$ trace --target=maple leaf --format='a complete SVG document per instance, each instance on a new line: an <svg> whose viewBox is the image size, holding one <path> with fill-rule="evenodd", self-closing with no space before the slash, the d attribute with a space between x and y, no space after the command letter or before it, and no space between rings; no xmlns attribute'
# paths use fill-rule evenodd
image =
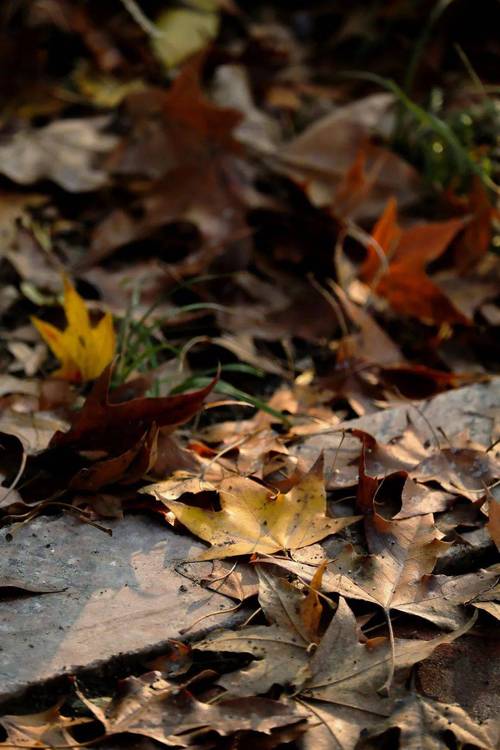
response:
<svg viewBox="0 0 500 750"><path fill-rule="evenodd" d="M425 525L418 524L419 517L399 521L403 525L399 538L388 535L382 544L388 544L378 555L358 555L351 545L347 545L341 553L329 564L323 575L322 586L324 592L335 592L349 598L363 600L382 607L388 619L391 610L395 610L423 618L442 628L451 629L461 626L466 618L458 605L468 603L491 589L498 579L498 573L494 569L479 570L473 573L456 576L437 575L425 573L432 563L432 545L424 545L418 551L417 539L422 540L425 533ZM276 558L276 564L306 581L311 581L317 565ZM400 547L403 536L408 540L406 549Z"/></svg>
<svg viewBox="0 0 500 750"><path fill-rule="evenodd" d="M493 617L500 621L500 583L497 583L495 586L478 595L472 603L474 607L484 610ZM492 572L500 573L500 566L496 565L489 569Z"/></svg>
<svg viewBox="0 0 500 750"><path fill-rule="evenodd" d="M59 709L63 701L62 701L47 710L39 713L16 716L12 715L7 715L0 718L0 725L7 731L7 738L5 742L0 742L0 748L5 747L31 748L35 747L60 746L68 748L76 748L81 746L71 735L68 730L72 727L87 723L91 720L84 718L71 719L60 714Z"/></svg>
<svg viewBox="0 0 500 750"><path fill-rule="evenodd" d="M149 397L133 399L117 403L110 403L108 399L111 370L109 365L96 381L81 410L74 415L71 428L66 432L57 431L52 437L49 448L73 447L82 450L104 450L109 453L116 453L127 450L150 430L153 424L159 427L171 428L191 418L201 408L204 398L213 388L217 380L217 376L204 388L186 393L157 398Z"/></svg>
<svg viewBox="0 0 500 750"><path fill-rule="evenodd" d="M214 705L199 701L184 688L176 686L161 678L160 672L152 672L138 677L130 677L122 682L119 696L105 701L94 702L77 690L80 699L103 725L107 736L124 733L128 733L151 738L167 746L188 746L189 742L189 732L202 729L212 729L224 736L243 730L248 730L269 734L273 728L293 724L302 721L304 717L291 706L263 698L252 698L244 702L237 700L223 700Z"/></svg>
<svg viewBox="0 0 500 750"><path fill-rule="evenodd" d="M369 739L373 738L380 741L381 735L391 728L396 727L400 729L399 748L414 748L420 750L446 750L450 745L444 739L447 733L452 732L460 745L488 750L494 750L494 741L490 737L487 727L478 725L460 706L441 703L417 694L413 693L407 697L398 701L393 712L390 717L373 728L364 738Z"/></svg>
<svg viewBox="0 0 500 750"><path fill-rule="evenodd" d="M219 486L221 511L212 511L164 498L159 485L143 489L163 502L190 531L211 544L211 548L196 558L201 560L220 558L257 552L270 554L282 550L304 547L340 530L358 520L358 516L334 519L326 517L326 494L323 476L323 457L319 458L314 466L290 492L273 496L270 490L251 480L243 477L233 477L222 481Z"/></svg>
<svg viewBox="0 0 500 750"><path fill-rule="evenodd" d="M217 682L234 696L250 696L256 693L264 693L276 684L283 685L291 684L300 670L306 665L308 657L307 650L312 640L313 635L310 630L311 619L308 615L308 600L299 589L284 579L275 576L264 566L258 564L256 568L259 580L259 603L270 625L259 625L232 632L224 631L210 635L194 647L200 650L250 654L255 658L248 667L220 678Z"/></svg>
<svg viewBox="0 0 500 750"><path fill-rule="evenodd" d="M314 716L320 719L323 725L321 731L327 735L330 743L323 746L347 750L353 750L361 730L371 726L377 719L390 713L393 699L380 695L373 687L380 685L393 660L397 670L407 668L429 656L437 646L453 641L470 628L472 620L460 629L448 635L441 636L429 641L419 640L395 639L393 649L386 638L375 638L362 645L358 640L356 618L341 596L337 611L314 654L300 676L296 676L300 690L300 698L304 700ZM318 741L313 747L321 746Z"/></svg>
<svg viewBox="0 0 500 750"><path fill-rule="evenodd" d="M394 199L389 199L384 212L372 231L373 243L369 246L367 256L360 270L360 278L367 283L373 284L377 293L386 298L394 310L402 315L411 315L425 321L468 324L469 320L457 310L439 288L426 274L426 266L440 257L457 234L464 226L464 221L460 219L416 225L407 229L401 229L397 222L397 207ZM388 261L388 267L384 269L381 262L380 251L384 253Z"/></svg>
<svg viewBox="0 0 500 750"><path fill-rule="evenodd" d="M77 383L93 380L98 377L112 360L115 349L115 337L111 313L106 313L95 326L91 326L89 312L84 301L66 277L64 277L64 309L68 326L62 331L52 325L33 316L32 322L61 364L60 368L52 374L56 377Z"/></svg>

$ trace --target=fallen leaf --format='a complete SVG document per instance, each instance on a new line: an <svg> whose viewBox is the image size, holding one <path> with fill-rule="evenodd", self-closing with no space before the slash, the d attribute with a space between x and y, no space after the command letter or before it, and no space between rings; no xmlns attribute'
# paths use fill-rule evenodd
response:
<svg viewBox="0 0 500 750"><path fill-rule="evenodd" d="M440 449L421 461L409 474L419 482L436 482L445 490L449 492L462 495L474 501L487 492L487 488L500 477L500 462L492 454L475 448L453 447Z"/></svg>
<svg viewBox="0 0 500 750"><path fill-rule="evenodd" d="M308 196L315 205L331 205L335 198L335 194L360 151L364 153L366 171L372 174L370 187L365 198L352 207L351 217L359 221L374 218L391 195L396 195L401 205L408 205L416 199L418 178L414 168L393 152L370 142L370 137L380 126L393 104L393 96L386 94L375 94L338 108L316 121L303 132L282 147L278 153L286 172L300 182L305 183Z"/></svg>
<svg viewBox="0 0 500 750"><path fill-rule="evenodd" d="M469 324L468 319L457 310L438 287L426 274L427 265L441 256L451 242L464 226L464 221L460 219L416 225L407 229L402 229L397 222L396 202L392 199L387 204L384 212L376 224L372 232L373 243L368 246L367 255L360 269L360 277L362 281L373 284L376 292L387 299L394 311L402 315L410 315L432 323ZM384 269L381 253L385 255L388 266Z"/></svg>
<svg viewBox="0 0 500 750"><path fill-rule="evenodd" d="M84 301L66 277L64 277L64 310L68 326L62 331L48 323L33 316L32 322L62 365L53 375L72 382L83 382L97 378L110 363L115 351L115 338L112 315L107 312L95 326L91 326L89 312Z"/></svg>
<svg viewBox="0 0 500 750"><path fill-rule="evenodd" d="M311 711L326 727L331 742L330 747L352 750L356 744L361 730L371 726L381 717L389 715L393 702L392 698L382 697L376 690L376 686L381 686L393 660L397 671L407 668L429 656L437 646L455 640L470 628L473 620L464 627L446 636L441 636L429 641L395 639L393 653L387 638L376 638L363 644L358 641L356 619L345 601L341 596L337 611L319 645L298 681L299 694Z"/></svg>
<svg viewBox="0 0 500 750"><path fill-rule="evenodd" d="M409 696L397 701L391 715L364 735L363 748L368 740L377 740L374 745L369 744L368 747L379 747L383 734L392 728L399 728L399 741L397 745L402 750L408 748L422 750L446 750L450 744L444 739L451 732L460 745L483 750L494 750L494 743L485 726L478 725L461 706L442 703L412 692Z"/></svg>
<svg viewBox="0 0 500 750"><path fill-rule="evenodd" d="M0 172L19 184L28 185L42 179L51 179L69 192L82 192L95 190L104 186L108 181L107 173L94 166L94 160L110 151L117 143L116 136L101 132L109 123L109 118L105 116L85 119L65 119L53 122L41 128L27 128L19 131L0 144Z"/></svg>
<svg viewBox="0 0 500 750"><path fill-rule="evenodd" d="M249 654L255 658L247 668L220 677L218 683L233 695L243 697L266 692L274 685L286 686L292 684L298 672L307 662L307 649L311 642L307 625L303 620L301 608L306 598L300 590L282 578L277 578L262 565L256 567L259 580L259 603L270 625L249 626L234 632L224 631L212 634L194 645L197 650Z"/></svg>
<svg viewBox="0 0 500 750"><path fill-rule="evenodd" d="M500 552L500 501L496 500L492 495L489 500L488 506L489 520L486 526L491 537Z"/></svg>
<svg viewBox="0 0 500 750"><path fill-rule="evenodd" d="M204 240L203 245L184 260L169 266L166 280L204 272L211 261L223 252L226 245L244 237L248 231L245 218L246 191L249 181L237 158L242 146L233 138L233 130L241 120L241 114L233 109L218 107L205 96L201 84L203 56L197 55L184 66L169 90L150 88L127 97L126 104L128 114L134 125L133 134L110 156L108 168L116 174L148 177L152 181L150 189L139 191L133 214L119 207L107 215L95 228L90 249L83 262L87 267L107 257L121 246L149 235L155 229L173 221L190 221L200 228Z"/></svg>
<svg viewBox="0 0 500 750"><path fill-rule="evenodd" d="M201 586L225 595L241 602L258 593L258 581L254 566L240 562L236 565L224 560L183 562L176 566L176 571L190 580Z"/></svg>
<svg viewBox="0 0 500 750"><path fill-rule="evenodd" d="M151 39L152 48L157 57L167 69L175 67L194 54L206 47L217 35L220 21L218 13L218 4L216 0L193 0L189 6L176 8L168 8L160 13L156 21L156 33Z"/></svg>
<svg viewBox="0 0 500 750"><path fill-rule="evenodd" d="M211 544L211 548L199 555L197 559L210 559L262 552L270 554L276 551L304 547L340 530L356 521L359 517L350 517L334 519L326 517L326 495L323 476L323 460L319 459L306 476L286 494L279 493L276 497L266 488L249 479L237 476L220 482L219 488L221 511L213 511L187 505L178 501L164 499L161 490L144 488L174 512L176 518L192 532Z"/></svg>
<svg viewBox="0 0 500 750"><path fill-rule="evenodd" d="M306 597L301 604L300 609L300 614L310 641L315 642L319 642L319 629L323 608L318 592L321 588L323 575L327 565L326 559L318 567L311 581L310 587Z"/></svg>
<svg viewBox="0 0 500 750"><path fill-rule="evenodd" d="M497 584L483 593L477 596L472 603L474 607L481 609L487 612L498 620L500 620L500 584Z"/></svg>
<svg viewBox="0 0 500 750"><path fill-rule="evenodd" d="M428 517L421 516L393 523L393 534L389 531L387 536L378 534L378 546L381 551L374 555L359 555L351 545L346 545L340 554L329 563L323 575L322 582L324 592L336 592L346 597L367 601L382 607L388 619L392 610L414 615L447 629L457 628L463 625L465 617L460 605L470 602L494 586L498 579L498 574L493 570L479 570L475 573L453 576L431 574L438 552ZM306 581L311 581L317 568L316 564L307 563L275 558L276 564Z"/></svg>
<svg viewBox="0 0 500 750"><path fill-rule="evenodd" d="M117 453L127 450L143 436L154 422L158 427L173 427L188 420L201 408L204 399L216 384L216 378L204 388L184 394L159 398L138 398L118 403L110 403L108 398L111 369L108 365L95 383L81 410L75 414L71 427L67 432L56 432L51 441L49 448L60 448L72 446L80 450L104 450L108 453Z"/></svg>
<svg viewBox="0 0 500 750"><path fill-rule="evenodd" d="M491 203L486 189L479 176L475 176L472 181L472 186L470 192L461 202L464 213L472 215L454 249L454 265L462 275L471 270L485 256L489 249L493 233L493 220L499 217L498 208Z"/></svg>
<svg viewBox="0 0 500 750"><path fill-rule="evenodd" d="M106 703L92 701L78 691L79 697L96 718L102 723L107 736L123 733L135 734L148 737L168 746L185 746L190 745L188 733L194 730L212 730L223 736L246 730L269 734L273 728L296 723L303 720L303 716L291 706L265 698L249 698L245 700L223 700L215 704L204 703L198 700L187 691L164 680L157 671L138 677L130 677L122 682L120 694Z"/></svg>
<svg viewBox="0 0 500 750"><path fill-rule="evenodd" d="M304 699L314 717L319 711L319 717L326 726L331 737L332 746L347 750L354 748L360 732L375 723L378 717L387 716L391 711L393 699L381 696L375 689L381 686L393 660L397 671L407 668L429 656L439 644L451 642L462 635L471 626L472 620L463 628L447 636L441 636L430 641L395 639L393 651L387 638L375 638L362 644L358 640L356 618L341 596L337 611L311 660L297 679L300 697Z"/></svg>
<svg viewBox="0 0 500 750"><path fill-rule="evenodd" d="M69 729L89 722L88 718L70 718L60 714L59 709L63 701L45 711L39 713L16 716L12 715L0 717L0 724L8 734L5 742L0 742L0 747L10 748L15 747L24 748L62 746L72 748L77 748L81 745L71 736Z"/></svg>

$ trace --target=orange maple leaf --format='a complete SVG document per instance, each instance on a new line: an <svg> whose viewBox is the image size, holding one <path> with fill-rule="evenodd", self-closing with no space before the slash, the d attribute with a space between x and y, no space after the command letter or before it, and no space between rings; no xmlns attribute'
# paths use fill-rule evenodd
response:
<svg viewBox="0 0 500 750"><path fill-rule="evenodd" d="M383 214L376 224L372 232L373 244L368 247L368 252L360 271L360 278L366 283L372 285L377 293L386 298L394 310L399 314L413 316L432 323L466 324L470 322L452 303L426 273L427 265L441 256L455 237L464 227L466 222L461 218L417 225L403 230L397 222L397 207L395 199L390 199ZM381 250L388 261L386 269L382 266Z"/></svg>
<svg viewBox="0 0 500 750"><path fill-rule="evenodd" d="M91 326L89 313L84 301L65 276L64 281L64 309L68 326L62 331L50 324L34 316L30 319L61 364L60 368L53 373L54 376L68 381L78 383L93 380L98 377L112 360L115 350L115 335L111 313L106 313L95 326Z"/></svg>

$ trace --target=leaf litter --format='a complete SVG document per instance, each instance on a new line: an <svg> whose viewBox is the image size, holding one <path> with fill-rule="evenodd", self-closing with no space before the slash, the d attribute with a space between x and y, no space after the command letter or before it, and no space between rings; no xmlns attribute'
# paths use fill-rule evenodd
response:
<svg viewBox="0 0 500 750"><path fill-rule="evenodd" d="M0 718L0 747L73 747L119 743L127 735L169 747L351 749L386 747L442 748L463 745L491 750L499 742L498 713L489 709L487 720L424 689L419 664L491 631L499 617L498 413L470 414L465 401L457 424L436 425L426 418L423 400L465 385L495 389L498 312L498 156L496 147L494 86L485 39L495 24L485 11L480 45L454 3L445 4L428 17L424 8L377 4L370 15L318 2L283 11L275 4L201 0L175 5L124 0L116 5L59 1L18 4L0 17L6 40L2 92L0 231L1 316L0 519L7 540L35 517L66 512L105 531L102 519L147 512L166 534L190 534L208 545L196 558L178 561L175 569L196 586L221 593L247 616L243 626L190 636L190 644L173 642L151 663L152 673L130 664L124 679L115 684L72 684L58 702L27 703ZM36 574L1 578L2 608L16 597L49 597L62 589ZM349 423L356 416L384 415L393 406L407 408L406 424L388 440L380 429ZM480 440L474 431L476 419L489 422ZM480 690L472 673L469 691Z"/></svg>

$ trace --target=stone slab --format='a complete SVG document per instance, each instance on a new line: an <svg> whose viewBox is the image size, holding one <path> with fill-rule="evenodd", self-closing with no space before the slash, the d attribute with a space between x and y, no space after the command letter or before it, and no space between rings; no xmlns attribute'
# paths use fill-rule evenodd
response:
<svg viewBox="0 0 500 750"><path fill-rule="evenodd" d="M498 437L495 432L498 428L498 420L500 412L500 377L495 377L488 383L476 384L440 394L432 399L402 405L342 423L333 430L306 438L295 448L295 454L299 456L308 464L314 462L320 453L324 451L326 472L328 479L328 471L334 464L336 453L341 457L342 451L351 452L354 444L355 453L359 452L359 442L351 438L344 438L341 432L342 428L358 428L368 432L381 442L387 442L403 434L410 418L421 436L433 444L438 436L442 447L447 445L446 437L452 442L455 435L467 430L472 441L487 447Z"/></svg>
<svg viewBox="0 0 500 750"><path fill-rule="evenodd" d="M167 639L178 638L181 631L203 616L233 606L232 600L203 588L175 572L175 562L193 557L204 547L187 535L178 534L162 523L142 516L128 516L124 520L106 524L114 530L112 537L69 516L40 518L18 531L11 542L5 541L5 529L0 542L0 578L26 582L31 585L65 590L60 592L0 599L0 703L22 694L24 690L40 682L100 664L120 654L136 654L158 646ZM190 634L218 625L228 625L234 622L230 615L220 615L203 619Z"/></svg>

